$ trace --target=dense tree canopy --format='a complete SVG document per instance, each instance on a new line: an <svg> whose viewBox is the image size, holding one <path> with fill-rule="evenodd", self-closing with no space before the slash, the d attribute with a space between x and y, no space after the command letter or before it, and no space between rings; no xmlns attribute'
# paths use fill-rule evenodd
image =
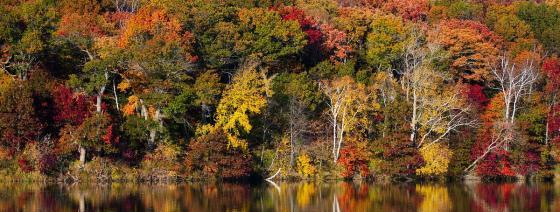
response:
<svg viewBox="0 0 560 212"><path fill-rule="evenodd" d="M560 161L560 61L560 7L557 1L396 0L381 1L321 0L306 1L248 0L170 0L76 1L30 0L26 1L5 1L0 4L0 152L9 157L0 167L7 172L28 174L34 172L59 177L105 173L95 165L104 160L116 170L138 173L138 179L152 179L163 174L188 178L236 178L252 176L285 178L420 177L430 178L453 175L473 175L496 178L532 175L552 177Z"/></svg>

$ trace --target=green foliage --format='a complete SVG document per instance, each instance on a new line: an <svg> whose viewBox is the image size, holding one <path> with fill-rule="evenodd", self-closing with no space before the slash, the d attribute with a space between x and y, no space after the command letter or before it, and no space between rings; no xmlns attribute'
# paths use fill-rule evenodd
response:
<svg viewBox="0 0 560 212"><path fill-rule="evenodd" d="M0 8L0 40L2 44L7 43L11 43L17 40L21 33L21 29L18 27L14 27L17 23L18 21L17 16L10 11L6 8L8 6L4 5L3 4Z"/></svg>
<svg viewBox="0 0 560 212"><path fill-rule="evenodd" d="M479 3L474 3L470 1L464 0L456 0L458 1L454 1L448 5L447 11L447 15L449 18L464 19L477 19L482 16L483 12L483 5Z"/></svg>
<svg viewBox="0 0 560 212"><path fill-rule="evenodd" d="M290 55L296 54L300 52L306 43L305 35L301 30L298 23L294 21L286 21L281 18L279 14L273 11L257 8L252 9L241 9L238 14L240 22L238 27L241 33L237 42L235 50L241 53L243 57L252 56L260 58L265 62L272 62L280 58Z"/></svg>
<svg viewBox="0 0 560 212"><path fill-rule="evenodd" d="M153 121L147 120L137 116L127 116L123 124L124 137L128 143L129 147L134 150L141 150L145 146L147 142L148 134L150 128L154 127L155 123Z"/></svg>
<svg viewBox="0 0 560 212"><path fill-rule="evenodd" d="M377 15L371 23L371 31L367 34L366 41L366 49L365 58L368 64L374 67L382 70L387 68L391 68L392 63L402 54L405 46L409 42L407 36L410 32L409 26L404 23L401 18L391 15Z"/></svg>
<svg viewBox="0 0 560 212"><path fill-rule="evenodd" d="M316 84L310 79L307 73L293 74L284 73L277 76L273 79L272 85L272 89L274 94L273 98L281 105L286 106L292 101L296 101L302 104L306 108L310 109L312 111L316 109L320 103L321 96L318 93L318 88Z"/></svg>
<svg viewBox="0 0 560 212"><path fill-rule="evenodd" d="M560 52L560 12L555 8L551 6L544 4L538 4L531 1L526 2L518 3L517 15L520 19L525 21L529 25L530 25L533 33L536 37L544 46L548 50L556 52Z"/></svg>

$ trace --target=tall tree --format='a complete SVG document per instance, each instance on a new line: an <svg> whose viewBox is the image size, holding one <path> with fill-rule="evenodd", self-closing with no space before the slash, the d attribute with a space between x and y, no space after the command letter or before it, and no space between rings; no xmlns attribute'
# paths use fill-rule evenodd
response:
<svg viewBox="0 0 560 212"><path fill-rule="evenodd" d="M129 89L135 97L128 105L140 108L140 115L146 120L151 120L157 123L157 127L151 127L148 141L149 147L155 144L158 129L163 128L163 109L180 90L190 77L189 73L193 72L193 63L197 61L197 57L192 53L194 38L192 33L183 29L179 19L163 9L151 5L143 7L127 20L124 27L118 36L118 44L120 48L125 49L127 55L126 66L123 75L125 82L121 88Z"/></svg>
<svg viewBox="0 0 560 212"><path fill-rule="evenodd" d="M346 137L346 133L356 130L359 124L365 122L364 113L372 107L379 107L376 105L369 105L369 101L372 97L363 84L357 83L351 78L346 76L332 80L325 80L320 83L320 87L327 99L328 111L332 134L332 154L334 163L336 163L339 157L342 145Z"/></svg>
<svg viewBox="0 0 560 212"><path fill-rule="evenodd" d="M266 99L269 81L266 77L265 72L257 71L256 66L250 64L245 67L236 74L233 79L231 84L226 87L217 109L216 122L215 126L223 130L226 134L229 146L236 148L248 149L248 142L242 138L243 133L249 133L253 127L250 122L249 116L253 114L258 114L262 112L262 109L267 103Z"/></svg>

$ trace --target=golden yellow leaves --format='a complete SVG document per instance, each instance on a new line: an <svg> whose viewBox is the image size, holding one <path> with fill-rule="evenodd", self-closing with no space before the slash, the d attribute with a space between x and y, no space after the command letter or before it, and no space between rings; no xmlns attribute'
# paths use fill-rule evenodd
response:
<svg viewBox="0 0 560 212"><path fill-rule="evenodd" d="M12 78L6 74L2 72L0 72L0 94L6 90L11 87L14 82L13 78Z"/></svg>
<svg viewBox="0 0 560 212"><path fill-rule="evenodd" d="M313 177L316 172L316 168L313 166L311 158L306 154L300 154L302 155L298 156L296 163L296 169L300 175L301 174L304 177Z"/></svg>
<svg viewBox="0 0 560 212"><path fill-rule="evenodd" d="M245 140L239 138L242 132L249 132L252 128L249 119L249 114L259 114L261 110L266 104L266 89L264 76L253 68L240 70L234 77L231 85L228 85L220 102L217 109L216 126L223 129L226 132L229 144L235 148L240 147L244 149L248 146Z"/></svg>
<svg viewBox="0 0 560 212"><path fill-rule="evenodd" d="M348 76L344 76L333 80L325 80L321 82L321 88L328 99L329 105L331 109L331 114L341 118L340 122L344 123L342 130L346 132L352 131L356 125L367 123L367 118L363 115L366 111L379 109L380 105L377 103L373 103L369 100L373 97L371 92L369 92L365 85L354 81L354 79Z"/></svg>
<svg viewBox="0 0 560 212"><path fill-rule="evenodd" d="M106 59L109 58L115 54L115 50L117 47L117 41L115 36L110 36L112 37L106 36L102 36L104 37L98 37L94 39L94 41L93 46L96 51L98 57L102 59Z"/></svg>
<svg viewBox="0 0 560 212"><path fill-rule="evenodd" d="M117 89L118 87L119 91L124 92L132 86L130 85L129 81L125 80L123 81L122 82L118 84Z"/></svg>
<svg viewBox="0 0 560 212"><path fill-rule="evenodd" d="M447 145L440 143L434 143L424 147L420 149L420 153L424 159L426 163L423 167L416 170L416 173L420 175L441 175L446 173L453 153L452 152Z"/></svg>
<svg viewBox="0 0 560 212"><path fill-rule="evenodd" d="M240 138L235 135L233 135L229 133L227 133L227 139L229 143L229 145L233 147L234 148L246 149L248 148L248 144L246 141L246 140Z"/></svg>

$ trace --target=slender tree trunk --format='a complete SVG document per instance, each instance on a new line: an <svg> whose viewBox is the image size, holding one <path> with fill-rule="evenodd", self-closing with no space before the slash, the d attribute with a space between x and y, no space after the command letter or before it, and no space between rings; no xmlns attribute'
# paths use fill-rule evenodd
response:
<svg viewBox="0 0 560 212"><path fill-rule="evenodd" d="M334 119L333 120L333 151L332 149L334 161L336 164L337 159L336 155L337 141L337 122L336 118Z"/></svg>
<svg viewBox="0 0 560 212"><path fill-rule="evenodd" d="M114 79L113 80L113 91L115 100L116 108L119 111L120 110L119 105L117 92Z"/></svg>
<svg viewBox="0 0 560 212"><path fill-rule="evenodd" d="M99 89L99 90L96 101L96 112L101 113L102 111L102 98L106 89L106 85L102 85ZM108 80L109 78L108 72L107 71L103 74L105 75L105 79Z"/></svg>
<svg viewBox="0 0 560 212"><path fill-rule="evenodd" d="M290 120L290 165L293 165L294 157L294 152L295 154L294 148L294 144L293 125Z"/></svg>
<svg viewBox="0 0 560 212"><path fill-rule="evenodd" d="M86 150L81 144L79 147L79 157L80 163L82 167L85 165L86 155Z"/></svg>
<svg viewBox="0 0 560 212"><path fill-rule="evenodd" d="M152 147L154 146L156 142L155 143L157 132L157 128L152 128L151 130L150 128L149 146ZM157 123L158 122L159 127L163 127L163 124L161 111L158 107L155 112L154 119Z"/></svg>
<svg viewBox="0 0 560 212"><path fill-rule="evenodd" d="M147 108L144 103L145 102L141 99L138 101L140 101L141 107L141 115L145 118L143 119L148 120L148 112Z"/></svg>
<svg viewBox="0 0 560 212"><path fill-rule="evenodd" d="M417 97L415 89L413 92L413 103L412 114L411 123L410 125L411 129L410 140L411 144L415 145L416 130L417 120L417 111L418 107L417 102Z"/></svg>
<svg viewBox="0 0 560 212"><path fill-rule="evenodd" d="M101 113L102 111L102 96L105 89L105 86L103 86L96 98L96 111L97 113Z"/></svg>

